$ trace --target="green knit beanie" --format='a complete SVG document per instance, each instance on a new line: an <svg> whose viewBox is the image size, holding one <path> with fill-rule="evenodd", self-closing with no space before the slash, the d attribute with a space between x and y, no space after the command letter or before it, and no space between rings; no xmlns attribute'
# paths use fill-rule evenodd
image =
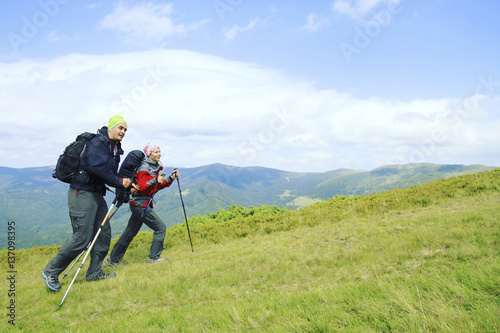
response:
<svg viewBox="0 0 500 333"><path fill-rule="evenodd" d="M122 123L126 123L122 116L118 115L116 115L109 119L108 130L109 131L118 124L124 122Z"/></svg>

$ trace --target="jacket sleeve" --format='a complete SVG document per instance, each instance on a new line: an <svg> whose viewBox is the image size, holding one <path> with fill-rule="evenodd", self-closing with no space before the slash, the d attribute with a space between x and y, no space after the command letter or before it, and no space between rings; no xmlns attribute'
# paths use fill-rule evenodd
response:
<svg viewBox="0 0 500 333"><path fill-rule="evenodd" d="M115 174L115 168L116 170L114 158L109 155L107 143L101 140L93 140L89 143L87 155L88 165L88 171L94 175L104 180L107 185L114 187L123 188L123 184L119 177Z"/></svg>
<svg viewBox="0 0 500 333"><path fill-rule="evenodd" d="M173 180L169 175L167 178L166 176L162 184L159 185L160 189L167 188L165 187L170 187L173 181Z"/></svg>
<svg viewBox="0 0 500 333"><path fill-rule="evenodd" d="M135 176L137 180L137 184L140 188L139 192L148 195L152 195L155 190L157 183L158 185L157 191L169 186L173 183L170 177L166 177L162 183L158 184L157 178L157 176L152 176L149 172L145 171L139 171Z"/></svg>
<svg viewBox="0 0 500 333"><path fill-rule="evenodd" d="M139 192L143 194L150 195L151 195L155 188L157 183L157 178L156 176L152 176L149 172L145 171L139 171L135 176L137 180L137 184L140 188Z"/></svg>
<svg viewBox="0 0 500 333"><path fill-rule="evenodd" d="M163 182L158 186L158 190L160 190L170 186L172 184L173 180L170 176L166 176L168 177L165 177ZM159 167L161 168L157 171L160 172L163 168L164 167ZM156 181L157 183L157 180Z"/></svg>

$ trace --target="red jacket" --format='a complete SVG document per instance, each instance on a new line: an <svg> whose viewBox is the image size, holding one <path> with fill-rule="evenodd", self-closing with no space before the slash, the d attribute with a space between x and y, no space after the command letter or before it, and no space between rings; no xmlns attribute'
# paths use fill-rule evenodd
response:
<svg viewBox="0 0 500 333"><path fill-rule="evenodd" d="M145 158L141 165L138 169L135 175L136 183L139 187L139 192L132 194L132 201L128 202L132 205L139 205L143 207L146 207L147 202L152 195L162 189L168 187L172 184L173 180L170 176L165 178L162 183L157 183L157 177L160 172L163 168L160 163L153 162L150 158ZM150 206L152 209L153 205L151 200Z"/></svg>

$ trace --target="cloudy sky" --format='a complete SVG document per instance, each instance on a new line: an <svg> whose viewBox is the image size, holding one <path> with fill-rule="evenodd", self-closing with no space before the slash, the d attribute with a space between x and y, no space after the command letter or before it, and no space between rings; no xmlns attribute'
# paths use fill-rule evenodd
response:
<svg viewBox="0 0 500 333"><path fill-rule="evenodd" d="M93 132L105 124L112 115L121 114L129 125L123 144L125 150L141 149L148 141L161 145L163 164L180 168L222 163L237 166L261 166L290 171L320 172L344 168L368 170L388 164L420 163L500 165L500 20L500 2L493 0L336 0L314 1L285 0L265 1L235 0L131 1L26 0L1 2L0 18L0 166L20 168L53 165L66 145L83 131Z"/></svg>

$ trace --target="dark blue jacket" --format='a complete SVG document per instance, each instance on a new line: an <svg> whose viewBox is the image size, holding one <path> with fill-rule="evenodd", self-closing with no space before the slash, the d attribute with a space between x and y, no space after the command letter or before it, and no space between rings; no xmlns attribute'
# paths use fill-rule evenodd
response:
<svg viewBox="0 0 500 333"><path fill-rule="evenodd" d="M71 188L105 194L106 189L106 185L117 188L123 187L123 183L117 174L118 166L120 162L120 157L123 153L120 141L116 141L109 139L108 130L105 125L98 131L98 135L91 140L86 148L86 152L81 161L81 170L74 178L70 186Z"/></svg>

